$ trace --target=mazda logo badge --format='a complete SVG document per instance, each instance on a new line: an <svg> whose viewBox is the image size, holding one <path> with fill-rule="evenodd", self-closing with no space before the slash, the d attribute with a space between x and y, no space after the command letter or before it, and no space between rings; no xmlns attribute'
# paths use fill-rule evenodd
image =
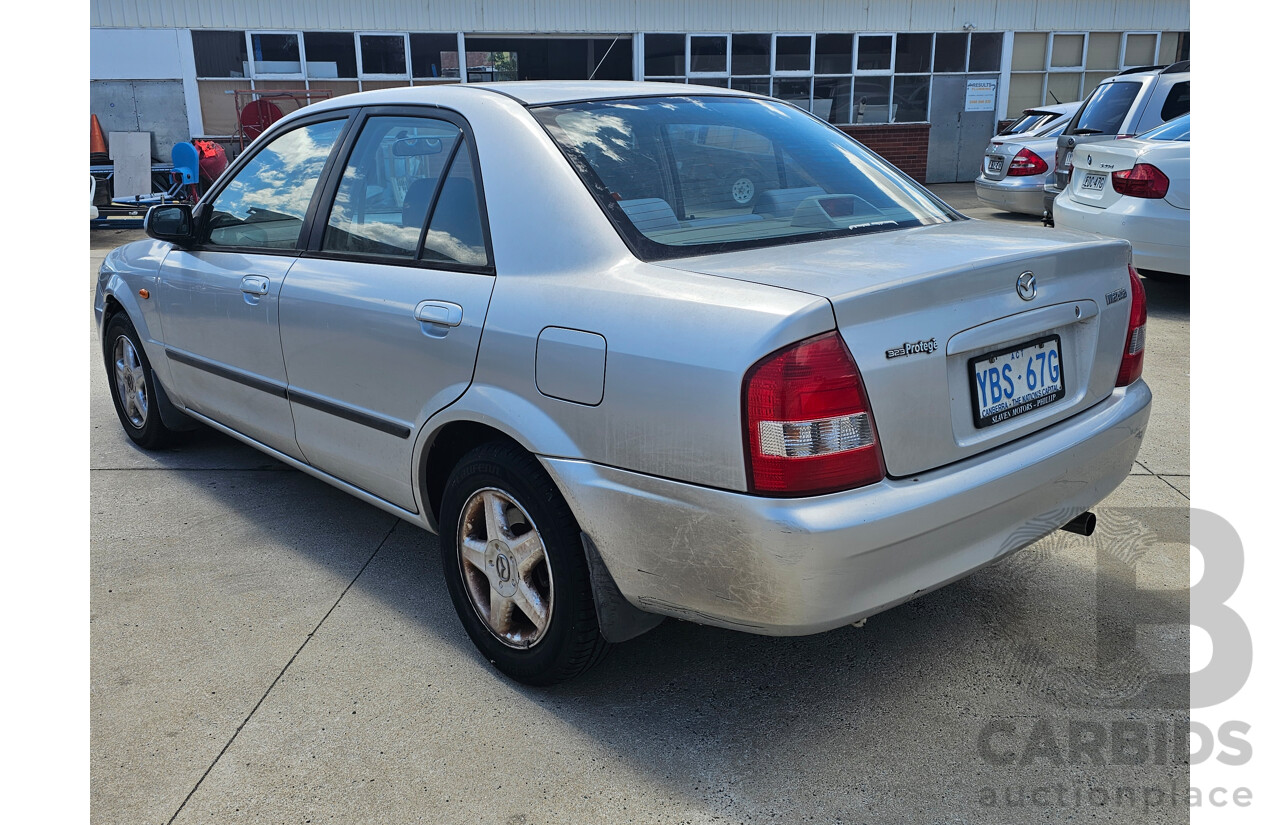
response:
<svg viewBox="0 0 1280 825"><path fill-rule="evenodd" d="M1027 271L1020 274L1016 282L1016 293L1025 301L1031 301L1036 297L1037 291L1035 275L1032 271Z"/></svg>

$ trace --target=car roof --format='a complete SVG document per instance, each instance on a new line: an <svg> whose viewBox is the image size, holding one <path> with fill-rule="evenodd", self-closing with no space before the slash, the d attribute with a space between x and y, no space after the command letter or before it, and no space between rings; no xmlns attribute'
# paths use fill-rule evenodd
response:
<svg viewBox="0 0 1280 825"><path fill-rule="evenodd" d="M750 93L718 87L666 82L616 81L510 81L479 84L475 84L477 88L481 88L507 95L529 106L534 106L577 101L637 97L685 95L691 93L751 97L759 97Z"/></svg>

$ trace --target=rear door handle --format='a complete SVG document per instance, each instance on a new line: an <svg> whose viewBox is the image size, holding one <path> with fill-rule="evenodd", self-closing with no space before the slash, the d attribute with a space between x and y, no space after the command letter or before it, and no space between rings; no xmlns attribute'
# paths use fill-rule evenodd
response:
<svg viewBox="0 0 1280 825"><path fill-rule="evenodd" d="M463 316L463 308L455 303L441 301L422 301L415 307L414 318L420 322L455 328L461 324Z"/></svg>
<svg viewBox="0 0 1280 825"><path fill-rule="evenodd" d="M252 275L243 278L241 284L241 291L248 295L253 295L262 296L268 294L270 281L267 277Z"/></svg>

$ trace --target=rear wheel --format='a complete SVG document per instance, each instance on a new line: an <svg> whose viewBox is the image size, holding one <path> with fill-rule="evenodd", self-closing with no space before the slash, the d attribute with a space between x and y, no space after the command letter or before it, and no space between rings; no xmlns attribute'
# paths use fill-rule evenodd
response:
<svg viewBox="0 0 1280 825"><path fill-rule="evenodd" d="M162 422L155 390L155 378L137 332L125 314L120 311L109 320L104 338L104 355L112 399L119 419L128 437L142 448L155 449L174 443L177 435Z"/></svg>
<svg viewBox="0 0 1280 825"><path fill-rule="evenodd" d="M532 685L549 685L577 676L602 658L609 646L599 631L578 525L546 472L532 456L512 444L492 443L477 447L462 458L450 476L442 497L440 527L443 569L452 600L467 633L486 658L511 678Z"/></svg>

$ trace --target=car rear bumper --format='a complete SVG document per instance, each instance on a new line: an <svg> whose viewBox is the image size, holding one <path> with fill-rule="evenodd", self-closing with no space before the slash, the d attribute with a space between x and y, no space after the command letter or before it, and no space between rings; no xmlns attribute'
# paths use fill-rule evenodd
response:
<svg viewBox="0 0 1280 825"><path fill-rule="evenodd" d="M1055 217L1058 226L1128 240L1133 249L1133 266L1138 269L1189 275L1189 211L1170 206L1165 200L1124 198L1106 208L1084 205L1069 197L1058 199Z"/></svg>
<svg viewBox="0 0 1280 825"><path fill-rule="evenodd" d="M980 176L975 181L976 194L979 200L992 207L1012 212L1033 215L1038 217L1042 214L1044 197L1043 184L1044 176L1007 177L999 181L993 181Z"/></svg>
<svg viewBox="0 0 1280 825"><path fill-rule="evenodd" d="M542 458L627 600L642 610L759 634L804 635L842 626L951 582L1050 533L1109 494L1130 472L1145 430L1152 394L1141 380L1071 419L982 455L917 476L891 479L861 490L800 499L773 499L702 487L574 460Z"/></svg>

